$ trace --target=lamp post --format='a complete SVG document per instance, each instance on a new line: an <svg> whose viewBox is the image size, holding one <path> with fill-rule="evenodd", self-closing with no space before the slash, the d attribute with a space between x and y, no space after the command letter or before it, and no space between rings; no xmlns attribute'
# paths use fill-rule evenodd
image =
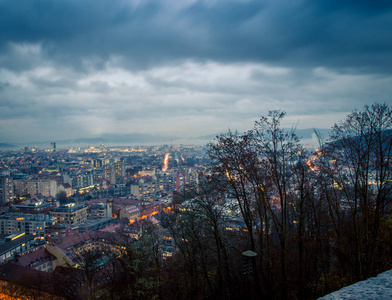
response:
<svg viewBox="0 0 392 300"><path fill-rule="evenodd" d="M252 281L253 276L251 276L254 270L252 269L256 267L256 263L255 259L257 255L257 253L253 251L249 250L246 251L242 252L243 260L243 275L245 276L246 282L246 287L249 291L250 292L249 297L249 299L253 299L254 293L254 287L252 283L253 279Z"/></svg>

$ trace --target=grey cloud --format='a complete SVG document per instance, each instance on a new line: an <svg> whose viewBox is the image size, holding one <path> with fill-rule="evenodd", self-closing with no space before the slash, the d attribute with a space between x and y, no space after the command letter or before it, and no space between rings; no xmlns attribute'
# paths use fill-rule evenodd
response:
<svg viewBox="0 0 392 300"><path fill-rule="evenodd" d="M354 68L376 72L391 72L392 41L389 28L392 28L392 4L388 1L291 1L216 1L212 3L200 1L178 8L173 8L174 3L154 0L139 1L138 5L123 1L51 1L47 0L25 1L8 1L2 0L0 6L2 10L0 44L3 53L11 43L40 43L48 57L61 63L83 68L82 60L95 55L106 61L112 54L125 57L124 63L130 68L147 68L153 65L189 58L197 60L212 60L224 62L235 61L265 61L279 65L308 67L325 66L340 69Z"/></svg>
<svg viewBox="0 0 392 300"><path fill-rule="evenodd" d="M171 131L180 136L200 136L231 128L246 131L260 115L265 115L269 109L286 109L290 124L300 121L312 127L324 116L328 125L346 112L375 101L388 102L392 91L392 41L390 29L392 25L392 3L383 0L374 2L362 0L339 1L325 0L318 1L302 0L290 1L178 0L121 0L85 1L26 0L14 1L0 0L0 130L0 140L7 141L43 136L60 136L66 138L97 136L103 133L158 132Z"/></svg>

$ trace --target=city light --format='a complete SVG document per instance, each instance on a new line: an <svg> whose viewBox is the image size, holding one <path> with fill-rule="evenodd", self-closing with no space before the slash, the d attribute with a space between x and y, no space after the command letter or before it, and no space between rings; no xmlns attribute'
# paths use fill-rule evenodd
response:
<svg viewBox="0 0 392 300"><path fill-rule="evenodd" d="M168 169L169 155L170 155L169 153L165 153L164 164L163 169L162 167L162 171L166 171Z"/></svg>

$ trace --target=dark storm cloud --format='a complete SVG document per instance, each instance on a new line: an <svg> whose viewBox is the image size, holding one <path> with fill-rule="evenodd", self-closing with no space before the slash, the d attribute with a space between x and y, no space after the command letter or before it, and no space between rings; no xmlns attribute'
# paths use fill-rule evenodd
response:
<svg viewBox="0 0 392 300"><path fill-rule="evenodd" d="M0 141L13 142L39 139L46 140L50 137L69 138L98 136L104 133L149 133L180 136L200 136L231 129L248 130L260 115L266 115L269 109L281 109L287 111L288 127L301 121L304 128L327 127L351 110L376 101L382 102L389 101L392 90L392 1L264 0L79 0L0 0Z"/></svg>
<svg viewBox="0 0 392 300"><path fill-rule="evenodd" d="M256 61L288 66L314 67L323 66L341 69L355 68L359 71L390 72L392 62L392 3L388 1L198 1L191 2L147 0L143 1L77 1L73 0L65 1L4 1L0 2L2 14L0 21L0 46L4 55L10 55L10 43L38 43L42 45L45 58L81 67L84 59L95 56L98 69L100 60L104 62L111 54L127 58L122 62L129 67L147 67L161 63L190 58L198 60L233 61Z"/></svg>

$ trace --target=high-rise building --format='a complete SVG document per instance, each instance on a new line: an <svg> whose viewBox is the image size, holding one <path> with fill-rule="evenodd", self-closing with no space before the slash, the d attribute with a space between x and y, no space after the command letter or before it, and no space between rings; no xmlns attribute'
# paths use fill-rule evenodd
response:
<svg viewBox="0 0 392 300"><path fill-rule="evenodd" d="M114 165L115 169L116 177L124 177L125 175L125 166L123 162L118 162Z"/></svg>
<svg viewBox="0 0 392 300"><path fill-rule="evenodd" d="M92 162L92 166L95 168L101 168L102 166L102 160L98 159L94 159Z"/></svg>
<svg viewBox="0 0 392 300"><path fill-rule="evenodd" d="M14 183L15 194L18 196L24 196L28 195L32 196L37 194L41 194L46 197L50 196L54 197L56 196L58 192L57 187L57 182L54 180L15 180Z"/></svg>
<svg viewBox="0 0 392 300"><path fill-rule="evenodd" d="M52 141L51 146L50 148L51 152L55 152L56 150L56 144L57 143L53 142Z"/></svg>
<svg viewBox="0 0 392 300"><path fill-rule="evenodd" d="M26 196L28 195L27 184L27 180L14 180L14 190L15 196L19 197Z"/></svg>
<svg viewBox="0 0 392 300"><path fill-rule="evenodd" d="M146 180L140 179L138 183L136 184L132 184L131 187L130 191L133 196L141 200L149 201L153 201L155 198L156 194L159 190L159 183L158 179L154 176L151 180Z"/></svg>
<svg viewBox="0 0 392 300"><path fill-rule="evenodd" d="M27 180L26 182L27 194L31 196L38 194L38 181L36 180Z"/></svg>
<svg viewBox="0 0 392 300"><path fill-rule="evenodd" d="M82 188L86 187L93 186L95 182L94 179L94 174L91 172L86 171L86 172L75 174L72 176L72 180L70 185L75 189Z"/></svg>
<svg viewBox="0 0 392 300"><path fill-rule="evenodd" d="M116 170L115 166L111 165L105 165L104 168L104 178L110 181L111 184L116 184Z"/></svg>
<svg viewBox="0 0 392 300"><path fill-rule="evenodd" d="M14 197L14 193L13 180L11 176L9 171L3 171L0 175L0 201L1 205L4 205L8 203L13 201Z"/></svg>
<svg viewBox="0 0 392 300"><path fill-rule="evenodd" d="M38 183L38 194L42 194L43 196L48 197L48 196L57 197L56 196L58 192L57 186L57 182L54 180L39 180Z"/></svg>

